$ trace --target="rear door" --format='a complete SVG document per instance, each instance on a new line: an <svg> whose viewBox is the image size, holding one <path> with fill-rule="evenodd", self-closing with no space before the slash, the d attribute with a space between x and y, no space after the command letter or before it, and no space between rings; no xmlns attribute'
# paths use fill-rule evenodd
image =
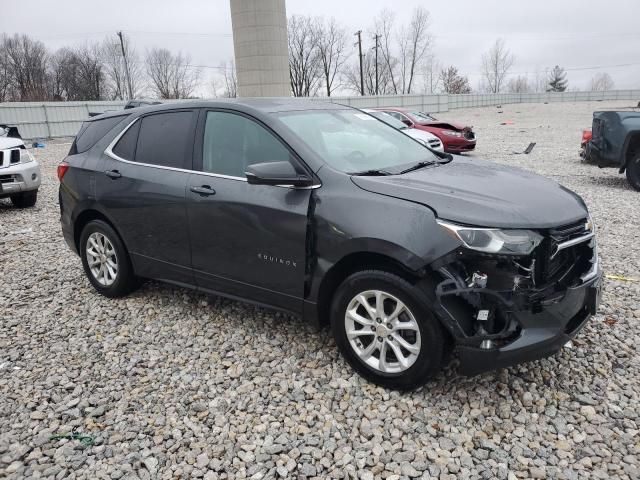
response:
<svg viewBox="0 0 640 480"><path fill-rule="evenodd" d="M136 271L140 275L179 283L194 284L190 268L190 252L185 197L185 191L192 164L192 156L197 112L193 110L171 110L146 115L135 120L107 149L102 170L97 179L97 199L107 215L114 221L132 257Z"/></svg>
<svg viewBox="0 0 640 480"><path fill-rule="evenodd" d="M262 185L250 185L243 174L248 165L272 161L290 161L299 168L300 164L285 144L267 127L251 117L233 111L202 111L198 132L194 160L195 172L190 176L187 189L189 224L192 249L192 263L197 284L203 288L295 311L301 311L304 292L307 219L311 190Z"/></svg>

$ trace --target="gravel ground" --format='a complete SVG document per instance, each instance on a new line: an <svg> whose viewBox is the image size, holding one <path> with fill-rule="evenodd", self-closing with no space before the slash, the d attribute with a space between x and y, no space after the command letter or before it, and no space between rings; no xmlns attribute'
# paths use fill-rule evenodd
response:
<svg viewBox="0 0 640 480"><path fill-rule="evenodd" d="M112 300L96 295L83 275L80 260L68 251L59 229L55 168L69 146L51 144L35 153L43 165L44 181L37 207L19 212L0 200L0 478L238 478L385 478L389 479L640 478L640 364L639 360L640 282L607 280L601 310L573 344L555 357L471 378L459 377L451 367L423 389L403 395L361 381L339 356L328 332L315 333L296 318L152 282L125 300ZM613 103L522 105L453 111L440 117L473 123L480 139L477 155L526 168L558 180L584 197L593 212L598 231L605 273L640 278L640 197L615 170L601 170L579 162L578 147L582 127L589 126L593 109L617 105ZM50 438L73 433L92 437L93 445L84 445L81 439ZM523 150L530 141L538 142L531 155L509 155L514 150Z"/></svg>

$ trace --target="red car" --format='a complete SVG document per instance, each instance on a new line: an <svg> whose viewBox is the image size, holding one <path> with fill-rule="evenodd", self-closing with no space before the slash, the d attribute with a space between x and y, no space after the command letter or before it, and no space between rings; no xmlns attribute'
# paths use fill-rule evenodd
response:
<svg viewBox="0 0 640 480"><path fill-rule="evenodd" d="M440 121L428 114L410 109L391 107L382 107L376 109L384 112L400 120L408 126L429 132L438 137L443 143L445 152L456 153L471 151L475 149L476 143L476 137L471 127L453 123Z"/></svg>

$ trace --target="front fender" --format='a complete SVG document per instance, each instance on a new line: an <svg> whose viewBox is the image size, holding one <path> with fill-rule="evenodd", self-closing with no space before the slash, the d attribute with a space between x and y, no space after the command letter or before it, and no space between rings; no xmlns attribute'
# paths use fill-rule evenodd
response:
<svg viewBox="0 0 640 480"><path fill-rule="evenodd" d="M449 235L437 224L435 213L424 205L355 188L350 188L334 195L331 190L319 189L314 198L312 226L310 233L312 237L309 266L308 300L316 302L319 286L327 272L342 259L355 253L372 253L384 256L393 260L406 269L417 273L432 262L458 247L460 243Z"/></svg>

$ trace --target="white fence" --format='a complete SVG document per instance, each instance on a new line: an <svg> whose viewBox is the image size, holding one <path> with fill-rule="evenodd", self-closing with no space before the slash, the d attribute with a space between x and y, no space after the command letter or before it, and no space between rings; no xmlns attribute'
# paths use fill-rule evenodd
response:
<svg viewBox="0 0 640 480"><path fill-rule="evenodd" d="M330 101L360 108L366 108L387 106L406 107L430 113L445 112L453 109L489 106L518 103L569 102L590 101L625 100L632 101L631 105L636 105L640 100L640 90L615 90L604 92L580 92L500 94L435 95L350 96L346 97L311 97L313 101ZM89 113L100 113L123 108L125 101L95 101L93 102L22 102L0 103L0 124L17 125L23 137L30 139L74 136L80 128L81 123L89 117Z"/></svg>

